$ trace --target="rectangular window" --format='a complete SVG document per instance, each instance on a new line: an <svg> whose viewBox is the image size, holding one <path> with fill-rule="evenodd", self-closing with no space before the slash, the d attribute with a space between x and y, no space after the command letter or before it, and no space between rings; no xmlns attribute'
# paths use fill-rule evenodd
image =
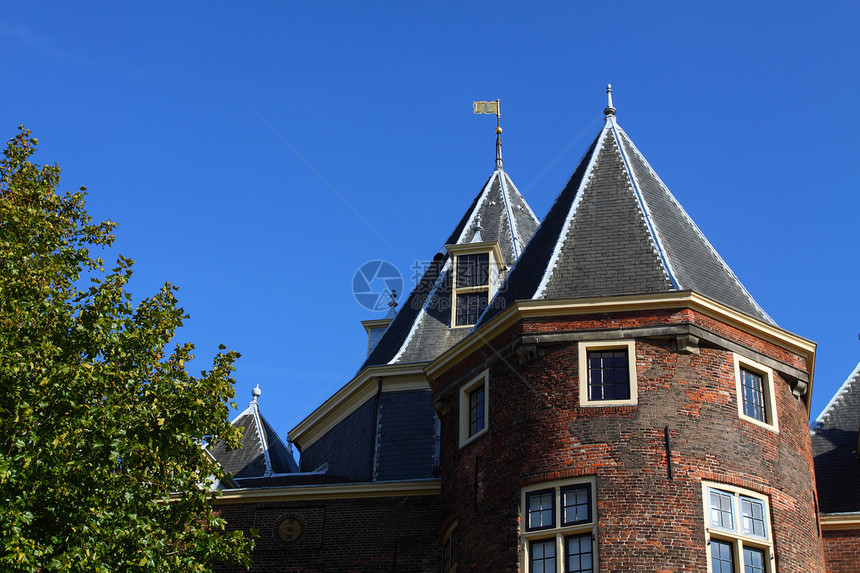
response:
<svg viewBox="0 0 860 573"><path fill-rule="evenodd" d="M574 525L582 523L587 523L591 521L591 504L590 502L591 496L589 483L580 485L563 488L561 492L562 504L562 525Z"/></svg>
<svg viewBox="0 0 860 573"><path fill-rule="evenodd" d="M744 573L766 573L765 564L765 558L764 551L760 549L748 547L744 547Z"/></svg>
<svg viewBox="0 0 860 573"><path fill-rule="evenodd" d="M468 443L482 435L488 430L489 421L489 371L484 372L460 388L459 399L459 444L462 448Z"/></svg>
<svg viewBox="0 0 860 573"><path fill-rule="evenodd" d="M628 358L626 348L617 350L609 350L591 351L587 352L588 362L588 376L589 400L595 401L600 400L626 400L630 398L630 392L628 368Z"/></svg>
<svg viewBox="0 0 860 573"><path fill-rule="evenodd" d="M480 253L462 254L454 256L454 288L455 326L466 326L475 324L488 305L490 293L491 279L491 259L489 251Z"/></svg>
<svg viewBox="0 0 860 573"><path fill-rule="evenodd" d="M565 557L566 563L565 573L593 573L592 533L580 534L582 535L571 536L565 537L566 551Z"/></svg>
<svg viewBox="0 0 860 573"><path fill-rule="evenodd" d="M635 340L611 340L607 341L578 341L578 365L580 400L580 406L599 406L634 405L638 404L635 353Z"/></svg>
<svg viewBox="0 0 860 573"><path fill-rule="evenodd" d="M459 255L457 258L457 288L485 286L489 285L490 272L489 271L489 253L477 253L475 254Z"/></svg>
<svg viewBox="0 0 860 573"><path fill-rule="evenodd" d="M486 308L488 304L488 290L477 292L472 292L458 293L456 300L456 326L466 326L476 324L479 318Z"/></svg>
<svg viewBox="0 0 860 573"><path fill-rule="evenodd" d="M555 514L555 494L554 490L542 490L528 493L526 502L528 515L526 531L531 531L550 528L555 526L554 518Z"/></svg>
<svg viewBox="0 0 860 573"><path fill-rule="evenodd" d="M743 410L744 414L750 417L765 423L768 422L766 414L763 387L762 376L746 369L741 368L740 373L741 379Z"/></svg>
<svg viewBox="0 0 860 573"><path fill-rule="evenodd" d="M716 527L730 531L734 531L733 508L732 510L733 500L733 496L728 493L715 490L710 490L710 504L711 526Z"/></svg>
<svg viewBox="0 0 860 573"><path fill-rule="evenodd" d="M709 555L710 573L774 573L772 562L772 554L773 548L768 529L769 513L767 497L732 486L703 482L703 496L705 501L707 546Z"/></svg>
<svg viewBox="0 0 860 573"><path fill-rule="evenodd" d="M732 544L720 540L712 539L710 544L711 554L711 561L712 573L734 573L734 564L732 554Z"/></svg>
<svg viewBox="0 0 860 573"><path fill-rule="evenodd" d="M451 327L465 327L475 325L486 309L500 281L501 271L505 269L504 258L497 240L464 244L451 244L445 245L451 257Z"/></svg>
<svg viewBox="0 0 860 573"><path fill-rule="evenodd" d="M758 500L742 496L740 496L742 523L742 531L745 535L749 535L766 539L767 535L764 518L764 503Z"/></svg>
<svg viewBox="0 0 860 573"><path fill-rule="evenodd" d="M773 431L778 431L778 424L775 405L774 373L772 369L766 366L738 354L734 352L734 365L739 417L756 425L764 427Z"/></svg>
<svg viewBox="0 0 860 573"><path fill-rule="evenodd" d="M596 533L596 517L594 513L594 478L581 478L574 480L559 481L529 487L522 491L522 513L524 526L522 534L524 552L523 569L525 573L593 573L597 572Z"/></svg>
<svg viewBox="0 0 860 573"><path fill-rule="evenodd" d="M473 436L484 428L484 397L485 393L483 385L469 393L469 437Z"/></svg>
<svg viewBox="0 0 860 573"><path fill-rule="evenodd" d="M533 573L556 573L556 553L555 538L547 540L535 541L530 542L530 571Z"/></svg>

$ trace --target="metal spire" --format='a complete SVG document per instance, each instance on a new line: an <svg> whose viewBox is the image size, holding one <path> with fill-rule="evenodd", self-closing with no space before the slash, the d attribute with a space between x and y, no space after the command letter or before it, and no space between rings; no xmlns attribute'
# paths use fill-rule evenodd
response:
<svg viewBox="0 0 860 573"><path fill-rule="evenodd" d="M496 148L496 170L503 171L502 152L502 148L501 137L502 129L500 126L500 101L498 98L496 101L497 129L495 130L497 135Z"/></svg>
<svg viewBox="0 0 860 573"><path fill-rule="evenodd" d="M257 398L261 395L261 388L260 390L259 385L258 383L254 389L252 389L252 397L253 395L252 403L256 403L257 402Z"/></svg>
<svg viewBox="0 0 860 573"><path fill-rule="evenodd" d="M616 109L613 105L612 100L612 89L611 84L607 84L606 92L607 94L607 106L604 111L605 117L614 116L616 113Z"/></svg>

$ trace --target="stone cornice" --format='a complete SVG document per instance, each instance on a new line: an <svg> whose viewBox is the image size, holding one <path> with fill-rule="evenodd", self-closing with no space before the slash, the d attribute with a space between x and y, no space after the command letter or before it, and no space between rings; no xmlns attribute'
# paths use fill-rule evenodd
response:
<svg viewBox="0 0 860 573"><path fill-rule="evenodd" d="M847 513L820 514L821 529L826 531L831 530L860 530L860 512L851 512Z"/></svg>
<svg viewBox="0 0 860 573"><path fill-rule="evenodd" d="M217 506L226 504L301 501L319 501L337 499L420 496L439 496L441 491L441 482L437 479L431 480L415 480L388 482L371 482L352 484L338 484L291 486L226 490L213 502Z"/></svg>

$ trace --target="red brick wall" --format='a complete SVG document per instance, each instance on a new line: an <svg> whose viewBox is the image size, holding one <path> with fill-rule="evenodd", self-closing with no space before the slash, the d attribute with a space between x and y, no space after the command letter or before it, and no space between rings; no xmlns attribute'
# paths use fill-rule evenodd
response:
<svg viewBox="0 0 860 573"><path fill-rule="evenodd" d="M825 552L828 573L860 573L860 530L830 530L824 532Z"/></svg>
<svg viewBox="0 0 860 573"><path fill-rule="evenodd" d="M293 572L312 573L346 572L371 573L394 571L401 573L437 573L439 566L439 498L434 496L403 497L332 500L317 502L219 504L218 509L227 520L231 529L259 529L251 572L281 573ZM285 516L296 517L302 524L302 532L299 538L291 543L285 543L277 536L277 527ZM237 573L246 569L221 567L220 573Z"/></svg>
<svg viewBox="0 0 860 573"><path fill-rule="evenodd" d="M525 485L565 477L596 476L600 570L665 573L707 570L701 481L707 480L739 486L768 496L773 519L774 543L778 571L816 572L824 570L823 549L817 530L813 500L814 478L805 404L793 396L787 383L775 373L779 434L739 419L732 352L702 344L699 354L678 354L667 339L637 339L636 344L639 405L608 408L580 408L578 404L578 358L576 342L542 346L542 357L523 366L512 353L503 360L492 360L493 351L482 348L456 371L434 382L443 424L443 524L458 520L461 570L519 571L520 490ZM795 367L805 367L804 360L770 344L690 311L664 311L533 321L513 328L494 342L509 342L517 333L560 332L693 322ZM458 443L458 392L450 390L473 374L490 358L489 431L460 450ZM669 479L664 434L664 427L669 425L672 445L673 479Z"/></svg>

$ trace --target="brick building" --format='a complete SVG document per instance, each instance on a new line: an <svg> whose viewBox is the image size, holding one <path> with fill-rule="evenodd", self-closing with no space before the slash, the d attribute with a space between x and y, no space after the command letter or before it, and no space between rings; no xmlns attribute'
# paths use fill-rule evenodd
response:
<svg viewBox="0 0 860 573"><path fill-rule="evenodd" d="M254 571L543 572L825 572L825 548L842 547L838 536L859 537L856 529L820 530L808 414L816 344L778 327L743 287L617 123L610 96L604 124L541 224L503 168L499 129L494 170L396 315L365 323L370 339L368 358L355 377L288 434L301 453L299 466L260 414L256 399L234 422L246 428L244 450L212 452L234 475L217 504L234 528L259 529ZM832 560L833 572L858 570Z"/></svg>

